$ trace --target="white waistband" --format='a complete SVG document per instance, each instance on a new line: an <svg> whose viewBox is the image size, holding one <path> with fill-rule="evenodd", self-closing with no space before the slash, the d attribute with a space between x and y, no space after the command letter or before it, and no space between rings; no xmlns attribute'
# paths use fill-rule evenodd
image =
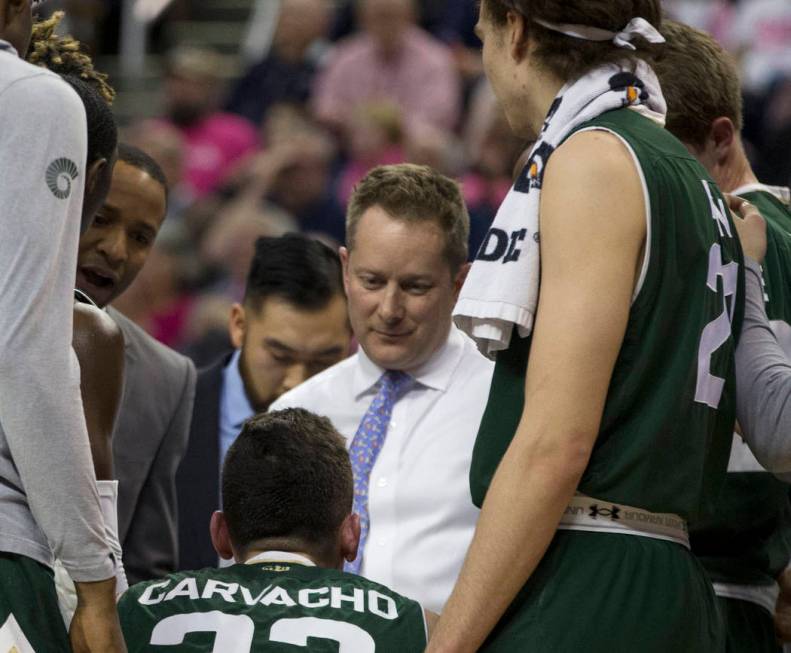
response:
<svg viewBox="0 0 791 653"><path fill-rule="evenodd" d="M622 534L646 537L674 542L690 548L686 522L678 515L666 513L653 513L642 509L611 502L602 501L582 495L577 495L572 498L559 524L558 529Z"/></svg>
<svg viewBox="0 0 791 653"><path fill-rule="evenodd" d="M714 582L713 587L716 595L719 597L746 601L757 605L767 610L772 615L774 615L775 607L779 593L779 588L777 584L773 583L769 585L746 585Z"/></svg>

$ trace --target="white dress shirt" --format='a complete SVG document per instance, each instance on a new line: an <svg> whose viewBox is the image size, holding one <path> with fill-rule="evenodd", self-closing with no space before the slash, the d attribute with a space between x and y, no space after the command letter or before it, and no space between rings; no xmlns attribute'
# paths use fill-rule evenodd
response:
<svg viewBox="0 0 791 653"><path fill-rule="evenodd" d="M371 473L369 489L370 528L361 574L420 602L431 611L441 611L454 585L472 536L479 512L472 504L469 487L469 469L474 442L486 403L494 365L480 354L472 341L452 326L448 340L413 376L416 381L395 404L386 439ZM270 411L293 407L301 407L328 417L350 445L361 421L376 393L376 384L385 370L373 363L361 349L357 354L315 376L280 398L270 407Z"/></svg>

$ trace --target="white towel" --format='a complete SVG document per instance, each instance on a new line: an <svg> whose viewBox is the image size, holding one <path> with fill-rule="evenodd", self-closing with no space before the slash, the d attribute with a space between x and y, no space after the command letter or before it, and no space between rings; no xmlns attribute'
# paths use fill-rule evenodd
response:
<svg viewBox="0 0 791 653"><path fill-rule="evenodd" d="M656 75L647 63L639 60L634 71L612 64L600 67L562 88L555 99L525 167L503 202L471 268L454 311L454 318L457 325L475 340L481 353L492 358L496 352L509 346L514 324L518 327L519 335L524 338L531 333L537 305L540 265L539 235L540 231L540 191L547 159L576 127L608 111L629 106L664 122L666 106Z"/></svg>

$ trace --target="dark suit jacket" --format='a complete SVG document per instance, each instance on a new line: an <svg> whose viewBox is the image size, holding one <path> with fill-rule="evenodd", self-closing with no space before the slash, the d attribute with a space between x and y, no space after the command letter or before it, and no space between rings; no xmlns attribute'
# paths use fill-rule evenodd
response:
<svg viewBox="0 0 791 653"><path fill-rule="evenodd" d="M220 475L219 471L220 441L220 403L223 381L223 369L230 359L231 353L210 366L199 370L197 379L194 408L188 446L176 478L179 510L179 565L182 570L217 567L218 555L213 548L209 532L210 515L220 507Z"/></svg>
<svg viewBox="0 0 791 653"><path fill-rule="evenodd" d="M125 340L125 375L123 397L113 436L113 454L116 477L119 481L118 517L119 537L123 547L123 558L130 585L143 580L162 577L178 568L177 517L175 474L186 447L192 411L196 374L194 366L190 360L161 344L116 310L109 308L108 312L122 330Z"/></svg>

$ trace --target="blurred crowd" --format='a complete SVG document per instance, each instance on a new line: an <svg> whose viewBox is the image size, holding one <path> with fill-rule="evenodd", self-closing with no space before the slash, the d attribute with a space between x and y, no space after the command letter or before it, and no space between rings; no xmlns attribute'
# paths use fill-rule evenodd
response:
<svg viewBox="0 0 791 653"><path fill-rule="evenodd" d="M473 32L477 11L475 0L282 0L275 12L269 0L272 37L238 78L228 79L225 58L212 50L168 44L163 89L163 115L128 125L124 139L153 155L163 165L170 185L169 217L149 261L132 287L117 302L117 307L164 343L189 355L202 366L228 349L227 321L231 303L240 300L256 237L301 230L334 245L343 244L345 205L356 182L374 165L404 162L426 163L461 181L471 217L470 252L475 253L511 183L514 165L527 144L513 137L482 74L479 44ZM791 179L791 8L787 0L667 0L667 14L708 31L738 58L745 79L745 139L756 174L767 183L787 185ZM164 16L189 15L190 2L176 2ZM102 19L118 14L117 3L105 11ZM93 3L81 3L83 15Z"/></svg>

